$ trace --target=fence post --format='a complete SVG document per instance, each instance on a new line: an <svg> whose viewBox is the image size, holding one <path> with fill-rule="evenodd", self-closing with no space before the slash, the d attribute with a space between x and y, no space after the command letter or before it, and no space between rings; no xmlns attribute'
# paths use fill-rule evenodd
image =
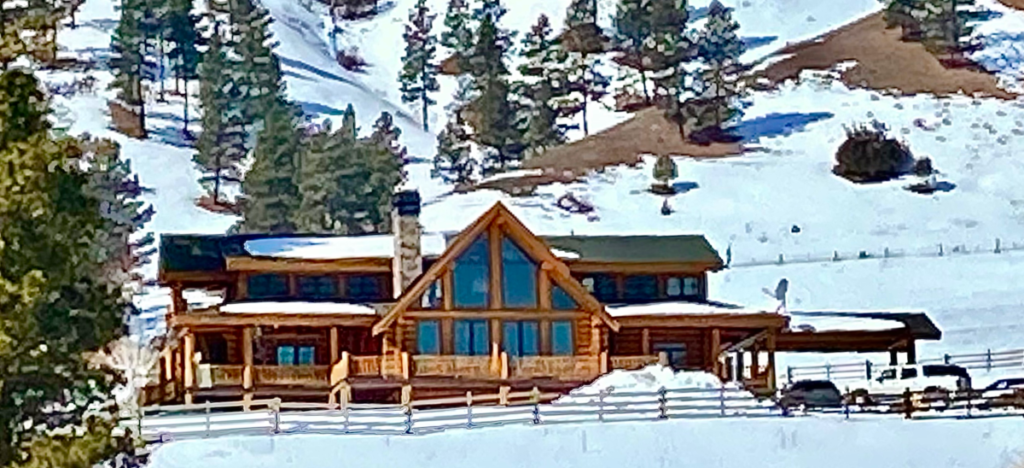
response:
<svg viewBox="0 0 1024 468"><path fill-rule="evenodd" d="M1000 240L999 238L996 238L995 242L995 246L994 253L998 254L1001 253L1001 249Z"/></svg>
<svg viewBox="0 0 1024 468"><path fill-rule="evenodd" d="M986 353L986 372L990 372L992 368L992 350L989 348Z"/></svg>
<svg viewBox="0 0 1024 468"><path fill-rule="evenodd" d="M793 367L791 366L787 366L787 383L792 384L793 382Z"/></svg>
<svg viewBox="0 0 1024 468"><path fill-rule="evenodd" d="M872 364L869 360L865 360L866 378L867 380L871 380L872 376Z"/></svg>
<svg viewBox="0 0 1024 468"><path fill-rule="evenodd" d="M726 415L725 390L725 386L723 383L720 387L719 392L720 412L723 417Z"/></svg>
<svg viewBox="0 0 1024 468"><path fill-rule="evenodd" d="M909 388L905 388L903 395L903 401L904 407L905 419L912 419L912 414L914 410L913 403L912 395Z"/></svg>
<svg viewBox="0 0 1024 468"><path fill-rule="evenodd" d="M350 409L347 405L343 408L344 414L344 424L343 428L345 433L348 433L350 430Z"/></svg>
<svg viewBox="0 0 1024 468"><path fill-rule="evenodd" d="M831 365L830 363L826 363L825 365L826 375L826 380L832 380L831 377Z"/></svg>
<svg viewBox="0 0 1024 468"><path fill-rule="evenodd" d="M206 424L205 431L206 429L205 435L206 439L210 437L211 425L211 419L210 421L211 413L211 404L209 400L206 400L205 405L205 420Z"/></svg>
<svg viewBox="0 0 1024 468"><path fill-rule="evenodd" d="M467 391L466 395L467 413L467 427L471 428L473 424L472 421L472 406L473 402L472 391Z"/></svg>
<svg viewBox="0 0 1024 468"><path fill-rule="evenodd" d="M667 389L663 386L658 389L659 413L659 419L668 419L667 409Z"/></svg>
<svg viewBox="0 0 1024 468"><path fill-rule="evenodd" d="M947 353L946 355L945 353L943 357L944 361L944 364L950 364L951 356Z"/></svg>
<svg viewBox="0 0 1024 468"><path fill-rule="evenodd" d="M405 413L405 434L412 434L413 420L413 409L411 403L406 405L404 409Z"/></svg>
<svg viewBox="0 0 1024 468"><path fill-rule="evenodd" d="M607 390L603 390L599 393L598 410L598 422L604 422L603 408L604 400L605 399Z"/></svg>
<svg viewBox="0 0 1024 468"><path fill-rule="evenodd" d="M778 257L778 264L784 264L784 258L783 254L780 253Z"/></svg>
<svg viewBox="0 0 1024 468"><path fill-rule="evenodd" d="M276 434L280 433L280 411L281 399L278 397L273 400L271 404L271 408L273 419L273 433Z"/></svg>
<svg viewBox="0 0 1024 468"><path fill-rule="evenodd" d="M845 393L843 399L843 403L845 419L849 419L850 414L849 403L850 397L850 393L849 386L845 386ZM868 367L870 368L870 361L867 361ZM869 381L870 379L870 370L869 371Z"/></svg>

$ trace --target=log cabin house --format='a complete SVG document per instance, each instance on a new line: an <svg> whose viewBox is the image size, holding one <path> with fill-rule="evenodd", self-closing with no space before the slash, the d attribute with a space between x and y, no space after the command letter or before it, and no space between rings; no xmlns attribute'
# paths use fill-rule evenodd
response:
<svg viewBox="0 0 1024 468"><path fill-rule="evenodd" d="M775 351L789 342L795 349L816 342L813 332L789 329L789 316L745 309L708 301L707 275L723 268L723 261L703 236L536 236L500 202L457 234L421 233L419 193L408 191L395 194L392 235L333 237L294 235L163 235L160 242L159 283L172 291L167 334L162 340L159 381L145 390L146 404L280 397L300 402L408 402L415 391L416 399L460 395L468 391L500 394L515 390L568 391L614 369L635 369L657 362L679 369L704 370L764 392L775 391ZM914 335L905 326L871 343L889 350L913 348ZM186 302L184 291L198 289L222 295L219 306L192 309Z"/></svg>

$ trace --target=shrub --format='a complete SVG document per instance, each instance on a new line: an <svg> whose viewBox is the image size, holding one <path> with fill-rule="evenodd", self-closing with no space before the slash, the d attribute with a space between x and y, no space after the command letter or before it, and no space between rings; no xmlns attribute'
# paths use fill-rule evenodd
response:
<svg viewBox="0 0 1024 468"><path fill-rule="evenodd" d="M336 58L337 62L344 68L349 71L358 72L363 72L368 63L360 56L357 49L353 48L344 50L338 52Z"/></svg>
<svg viewBox="0 0 1024 468"><path fill-rule="evenodd" d="M888 137L886 126L874 120L870 126L861 125L846 129L847 137L836 153L836 164L832 170L835 174L855 182L879 182L896 178L915 170L915 161L908 147L895 139ZM930 169L930 161L926 165Z"/></svg>

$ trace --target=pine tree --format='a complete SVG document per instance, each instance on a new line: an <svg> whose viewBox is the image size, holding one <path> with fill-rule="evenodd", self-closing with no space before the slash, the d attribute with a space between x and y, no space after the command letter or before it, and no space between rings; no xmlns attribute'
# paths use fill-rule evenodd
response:
<svg viewBox="0 0 1024 468"><path fill-rule="evenodd" d="M403 36L406 43L405 54L403 58L403 68L399 76L399 81L401 85L402 101L408 103L420 101L422 110L422 122L424 131L429 131L429 107L437 103L429 94L439 91L440 87L436 76L438 67L435 63L436 47L436 40L431 32L434 16L429 13L425 0L418 0L417 4L410 12L409 21L406 25Z"/></svg>
<svg viewBox="0 0 1024 468"><path fill-rule="evenodd" d="M661 155L656 160L653 170L653 177L661 187L668 187L669 183L678 176L678 169L676 163L668 155Z"/></svg>
<svg viewBox="0 0 1024 468"><path fill-rule="evenodd" d="M114 54L112 61L115 78L112 84L119 92L119 98L139 114L140 122L140 128L145 129L145 101L143 91L143 79L145 74L146 58L145 53L147 38L143 24L146 20L147 10L144 0L123 0L121 7L121 14L118 25L114 32L112 39L112 47Z"/></svg>
<svg viewBox="0 0 1024 468"><path fill-rule="evenodd" d="M192 12L192 0L169 0L168 9L165 22L166 30L163 35L171 42L171 48L168 53L168 57L172 62L172 66L176 91L181 92L180 84L184 82L184 126L186 135L189 121L188 106L188 82L198 78L198 67L202 57L198 49L202 42L202 38L197 27L199 17Z"/></svg>
<svg viewBox="0 0 1024 468"><path fill-rule="evenodd" d="M651 34L645 42L641 52L643 60L649 65L649 69L652 73L652 78L661 91L671 96L678 82L681 68L683 64L691 60L695 54L694 45L686 33L686 28L688 17L685 0L651 0Z"/></svg>
<svg viewBox="0 0 1024 468"><path fill-rule="evenodd" d="M690 89L709 107L710 120L709 124L717 128L741 114L736 102L743 92L739 82L743 68L739 60L745 50L744 44L737 34L740 25L731 17L731 10L716 0L710 5L706 22L698 37L698 59L703 67L697 74Z"/></svg>
<svg viewBox="0 0 1024 468"><path fill-rule="evenodd" d="M636 70L640 76L639 80L641 84L645 101L649 102L651 98L647 76L649 68L644 62L642 56L644 44L652 34L652 12L650 0L618 0L614 21L617 47L621 54L620 63Z"/></svg>
<svg viewBox="0 0 1024 468"><path fill-rule="evenodd" d="M469 186L475 179L476 161L472 158L468 132L462 123L457 118L449 121L445 128L439 134L437 138L437 152L434 158L431 178L439 178L446 183L454 184L458 187Z"/></svg>
<svg viewBox="0 0 1024 468"><path fill-rule="evenodd" d="M231 40L230 45L237 58L228 71L232 79L241 92L242 119L250 135L254 135L261 123L263 117L275 103L277 99L284 96L284 87L279 60L272 50L275 45L270 36L269 28L272 18L266 9L250 0L230 0Z"/></svg>
<svg viewBox="0 0 1024 468"><path fill-rule="evenodd" d="M567 85L568 78L565 64L568 55L556 42L552 35L552 30L547 16L542 14L528 33L524 35L521 44L521 52L524 62L518 69L522 78L519 94L523 97L523 111L526 115L526 126L523 138L523 143L527 150L537 153L547 148L563 143L566 139L565 134L571 127L563 121L576 110L566 105L569 89Z"/></svg>
<svg viewBox="0 0 1024 468"><path fill-rule="evenodd" d="M197 145L198 152L193 159L203 174L200 181L212 196L214 203L220 202L225 188L228 184L241 182L241 164L247 153L247 135L243 119L244 105L242 94L226 70L231 66L217 25L215 25L209 48L204 55L200 70L200 99L203 107L202 126L203 130Z"/></svg>
<svg viewBox="0 0 1024 468"><path fill-rule="evenodd" d="M448 8L444 20L444 30L441 35L440 43L452 53L459 57L460 63L471 53L475 43L473 30L471 24L472 18L468 6L467 0L449 0ZM468 71L460 66L462 72Z"/></svg>
<svg viewBox="0 0 1024 468"><path fill-rule="evenodd" d="M265 118L265 126L258 136L252 168L246 173L242 188L245 199L241 232L266 233L290 233L296 231L293 219L299 208L300 198L298 190L298 158L301 147L299 124L301 111L291 103L279 102Z"/></svg>
<svg viewBox="0 0 1024 468"><path fill-rule="evenodd" d="M393 117L388 111L383 111L375 122L373 132L367 140L372 144L390 153L395 159L401 163L405 162L407 155L407 149L398 142L401 135L401 129L395 126Z"/></svg>
<svg viewBox="0 0 1024 468"><path fill-rule="evenodd" d="M476 98L467 108L472 117L468 120L474 128L474 138L479 144L489 147L484 162L484 171L485 175L503 171L515 166L522 157L523 146L521 142L521 133L517 120L517 110L510 98L509 71L505 63L505 58L508 47L508 39L494 22L492 18L500 18L500 10L492 6L489 13L483 14L476 45L470 60L470 66ZM500 3L487 1L485 7L490 3L499 7Z"/></svg>
<svg viewBox="0 0 1024 468"><path fill-rule="evenodd" d="M81 0L25 0L0 2L0 68L6 70L11 62L20 57L28 57L42 63L51 63L55 60L57 51L57 34L64 20L71 16L73 25L73 15L81 4Z"/></svg>
<svg viewBox="0 0 1024 468"><path fill-rule="evenodd" d="M29 113L0 111L0 129L5 137L0 148L0 231L0 366L4 371L0 379L0 467L37 463L26 458L59 455L63 466L92 466L108 452L91 446L99 439L78 435L66 436L57 448L47 440L71 428L92 429L102 437L110 430L86 424L87 412L108 401L113 376L88 367L84 353L96 349L118 336L130 304L124 282L136 264L125 257L132 247L126 241L148 218L125 185L133 183L126 166L119 163L110 143L50 136L44 100L31 98L40 95L38 80L17 69L0 75L0 102ZM18 131L11 131L13 125L26 125ZM94 149L103 147L102 156Z"/></svg>
<svg viewBox="0 0 1024 468"><path fill-rule="evenodd" d="M594 0L574 0L567 11L566 20L566 29L572 32L578 47L567 51L566 61L567 87L570 95L565 105L572 110L571 116L582 112L582 126L585 135L589 135L588 108L590 102L595 102L607 95L611 80L599 71L601 64L600 57L596 52L600 50L601 38L597 36L599 30L596 26L597 9Z"/></svg>
<svg viewBox="0 0 1024 468"><path fill-rule="evenodd" d="M321 131L310 136L303 146L299 188L302 200L295 218L296 229L306 232L340 234L344 235L381 232L390 230L390 206L393 189L402 178L400 161L389 151L370 139L360 140L351 104L346 110L339 129L332 131L329 124Z"/></svg>

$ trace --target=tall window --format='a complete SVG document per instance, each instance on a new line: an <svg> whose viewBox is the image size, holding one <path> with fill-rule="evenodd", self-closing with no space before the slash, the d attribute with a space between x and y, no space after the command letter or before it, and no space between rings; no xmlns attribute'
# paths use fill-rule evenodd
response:
<svg viewBox="0 0 1024 468"><path fill-rule="evenodd" d="M526 356L535 356L539 354L539 323L535 321L508 321L503 323L503 350L511 356L517 357Z"/></svg>
<svg viewBox="0 0 1024 468"><path fill-rule="evenodd" d="M281 366L306 365L313 365L315 362L315 347L310 346L279 345L277 348L277 364Z"/></svg>
<svg viewBox="0 0 1024 468"><path fill-rule="evenodd" d="M332 298L337 296L338 288L338 284L337 279L333 276L298 276L298 286L300 296L306 298Z"/></svg>
<svg viewBox="0 0 1024 468"><path fill-rule="evenodd" d="M573 310L578 308L578 306L574 299L562 288L556 285L552 285L552 305L555 310Z"/></svg>
<svg viewBox="0 0 1024 468"><path fill-rule="evenodd" d="M440 354L440 335L439 322L436 320L422 320L418 322L417 336L418 354Z"/></svg>
<svg viewBox="0 0 1024 468"><path fill-rule="evenodd" d="M315 360L315 351L314 347L310 346L298 346L297 361L298 365L313 365Z"/></svg>
<svg viewBox="0 0 1024 468"><path fill-rule="evenodd" d="M632 275L626 277L624 283L623 299L629 301L653 299L658 297L657 277L652 275Z"/></svg>
<svg viewBox="0 0 1024 468"><path fill-rule="evenodd" d="M510 307L526 308L537 307L537 265L528 257L524 251L509 238L503 238L501 243L502 261L502 283L503 289L502 294L505 306Z"/></svg>
<svg viewBox="0 0 1024 468"><path fill-rule="evenodd" d="M289 366L295 364L295 346L277 346L277 364L280 366Z"/></svg>
<svg viewBox="0 0 1024 468"><path fill-rule="evenodd" d="M554 355L570 355L574 354L573 325L572 321L564 320L566 321L555 321L551 323L551 353Z"/></svg>
<svg viewBox="0 0 1024 468"><path fill-rule="evenodd" d="M270 298L280 298L289 296L288 276L277 274L259 274L248 277L247 282L248 296L251 298L257 298L261 299Z"/></svg>
<svg viewBox="0 0 1024 468"><path fill-rule="evenodd" d="M453 273L454 293L453 297L455 308L484 308L488 306L489 296L490 267L487 236L481 234L454 263Z"/></svg>
<svg viewBox="0 0 1024 468"><path fill-rule="evenodd" d="M700 296L700 287L698 278L692 277L684 277L683 280L683 295L689 297L695 297Z"/></svg>
<svg viewBox="0 0 1024 468"><path fill-rule="evenodd" d="M346 278L347 294L347 298L354 301L371 301L383 299L383 290L380 277L369 275L360 275L358 276L350 276Z"/></svg>
<svg viewBox="0 0 1024 468"><path fill-rule="evenodd" d="M666 282L666 295L670 297L689 297L691 298L700 296L700 289L698 277L669 277Z"/></svg>
<svg viewBox="0 0 1024 468"><path fill-rule="evenodd" d="M489 329L487 320L456 320L454 324L455 328L455 355L488 355L490 344Z"/></svg>

